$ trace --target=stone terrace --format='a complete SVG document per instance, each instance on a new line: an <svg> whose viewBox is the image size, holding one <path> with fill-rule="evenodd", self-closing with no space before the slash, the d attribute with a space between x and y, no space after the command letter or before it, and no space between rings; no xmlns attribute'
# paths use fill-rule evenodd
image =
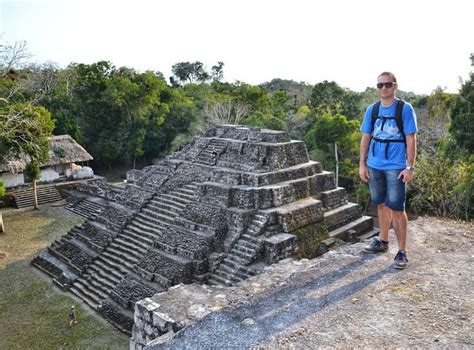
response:
<svg viewBox="0 0 474 350"><path fill-rule="evenodd" d="M52 276L57 284L75 294L101 313L120 329L132 335L133 343L138 349L160 334L160 327L149 320L133 319L134 306L136 302L180 283L197 283L230 286L260 272L266 264L271 264L290 256L313 257L324 250L324 241L331 237L352 240L375 233L372 218L363 216L360 206L347 202L347 192L342 188L336 188L333 174L322 170L320 163L309 160L308 152L303 142L290 140L287 133L257 128L223 125L210 129L201 137L196 137L187 147L155 165L127 172L127 188L118 189L99 182L83 186L82 191L90 196L89 201L100 196L103 205L85 223L76 227L34 260L33 264ZM69 203L80 205L83 199Z"/></svg>

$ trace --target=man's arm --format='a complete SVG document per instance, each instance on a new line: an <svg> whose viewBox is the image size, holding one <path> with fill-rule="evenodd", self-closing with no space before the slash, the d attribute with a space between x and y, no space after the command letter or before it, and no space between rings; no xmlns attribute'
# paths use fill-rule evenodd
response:
<svg viewBox="0 0 474 350"><path fill-rule="evenodd" d="M363 133L361 138L360 147L359 169L359 177L360 177L362 181L367 182L369 178L368 170L366 165L366 161L368 154L369 146L371 137L370 134L364 133Z"/></svg>
<svg viewBox="0 0 474 350"><path fill-rule="evenodd" d="M415 165L417 149L416 140L416 133L414 133L406 135L406 142L407 162L407 166L410 167L414 167ZM412 180L413 176L414 175L412 171L405 169L400 173L399 178L403 177L402 178L402 181L406 183Z"/></svg>

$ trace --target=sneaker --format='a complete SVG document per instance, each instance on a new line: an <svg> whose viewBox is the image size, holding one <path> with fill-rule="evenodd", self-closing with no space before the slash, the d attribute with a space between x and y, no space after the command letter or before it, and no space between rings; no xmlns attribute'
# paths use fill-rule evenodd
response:
<svg viewBox="0 0 474 350"><path fill-rule="evenodd" d="M401 250L399 250L396 255L394 259L394 268L399 269L405 269L407 265L408 260L407 258L407 254L405 251Z"/></svg>
<svg viewBox="0 0 474 350"><path fill-rule="evenodd" d="M388 249L388 243L386 243L382 242L379 238L374 238L370 243L370 244L364 247L363 250L364 253L368 253L370 254L382 252L386 252Z"/></svg>

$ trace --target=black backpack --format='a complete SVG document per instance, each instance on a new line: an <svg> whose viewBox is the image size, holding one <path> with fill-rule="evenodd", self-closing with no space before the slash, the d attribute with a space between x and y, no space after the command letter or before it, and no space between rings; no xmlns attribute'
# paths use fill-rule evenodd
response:
<svg viewBox="0 0 474 350"><path fill-rule="evenodd" d="M402 115L403 109L405 102L400 99L397 103L395 117L382 117L384 118L378 116L380 105L380 101L374 104L372 111L371 122L371 126L372 130L371 135L371 140L374 140L375 142L386 143L385 152L385 158L387 158L388 152L388 148L389 143L406 143L406 139L404 131ZM398 128L403 138L402 140L381 139L374 137L373 133L374 129L375 123L377 119L382 119L382 123L381 130L383 130L386 120L395 119ZM375 155L375 148L373 144L372 149L373 155Z"/></svg>

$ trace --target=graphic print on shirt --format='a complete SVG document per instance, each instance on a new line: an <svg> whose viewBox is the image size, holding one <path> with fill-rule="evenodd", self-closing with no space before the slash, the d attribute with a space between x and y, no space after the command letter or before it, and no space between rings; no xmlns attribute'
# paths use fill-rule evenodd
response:
<svg viewBox="0 0 474 350"><path fill-rule="evenodd" d="M374 136L381 139L401 139L401 134L399 130L395 119L384 119L393 117L389 115L383 115L376 120L374 127ZM381 129L383 124L383 130Z"/></svg>

